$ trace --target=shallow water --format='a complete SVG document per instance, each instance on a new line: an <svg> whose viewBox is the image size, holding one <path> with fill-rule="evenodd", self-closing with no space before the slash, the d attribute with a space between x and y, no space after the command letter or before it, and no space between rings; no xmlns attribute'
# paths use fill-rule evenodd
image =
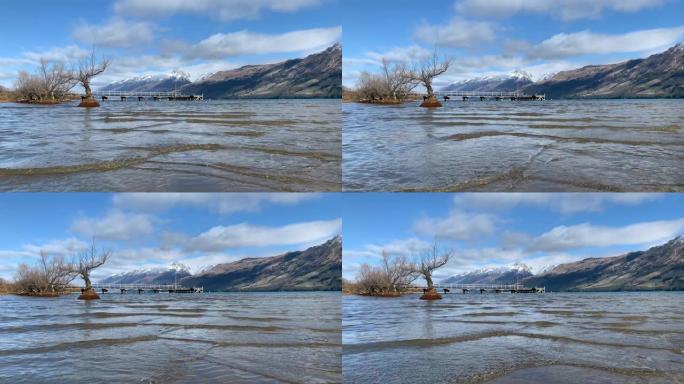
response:
<svg viewBox="0 0 684 384"><path fill-rule="evenodd" d="M104 102L100 108L88 110L76 107L73 103L54 107L0 103L0 190L14 191L339 191L341 183L341 117L339 100L231 100L227 101L182 102L151 101Z"/></svg>
<svg viewBox="0 0 684 384"><path fill-rule="evenodd" d="M400 106L383 106L349 103L343 103L343 183L345 190L440 191L684 191L684 100L551 100L543 102L475 101L449 101L441 109L420 109L416 103L406 103Z"/></svg>
<svg viewBox="0 0 684 384"><path fill-rule="evenodd" d="M343 297L343 373L345 382L362 383L387 383L392 382L429 383L669 383L684 381L684 294L680 293L557 293L535 294L448 294L440 301L428 302L419 300L416 294L394 299L347 296Z"/></svg>
<svg viewBox="0 0 684 384"><path fill-rule="evenodd" d="M85 302L77 300L75 295L53 299L0 296L0 382L25 383L59 383L82 382L135 383L331 383L341 381L341 314L339 293L236 293L174 294L110 294L102 295L101 301Z"/></svg>

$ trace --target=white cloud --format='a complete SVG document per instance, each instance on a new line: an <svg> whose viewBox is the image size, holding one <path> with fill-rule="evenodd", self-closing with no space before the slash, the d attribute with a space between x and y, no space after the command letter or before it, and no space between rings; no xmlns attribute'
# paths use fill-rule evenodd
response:
<svg viewBox="0 0 684 384"><path fill-rule="evenodd" d="M138 237L142 235L148 235L152 233L154 229L152 216L142 214L135 214L125 213L118 211L113 211L103 217L99 218L83 218L75 220L71 228L71 230L82 235L94 238L100 240L127 240Z"/></svg>
<svg viewBox="0 0 684 384"><path fill-rule="evenodd" d="M87 249L90 245L74 237L71 238L55 240L42 244L30 244L24 245L23 249L37 256L42 251L46 252L50 255L65 256L65 257L72 256Z"/></svg>
<svg viewBox="0 0 684 384"><path fill-rule="evenodd" d="M311 193L228 193L220 194L198 193L125 193L114 195L113 200L114 207L146 212L158 212L165 211L178 206L184 206L203 207L217 213L228 214L239 212L258 212L265 204L290 205L296 205L303 202L320 198L321 194Z"/></svg>
<svg viewBox="0 0 684 384"><path fill-rule="evenodd" d="M533 251L552 252L591 247L603 247L625 245L651 244L668 240L680 235L684 230L684 218L679 220L645 222L619 227L598 226L586 223L570 226L558 226L532 240L528 247Z"/></svg>
<svg viewBox="0 0 684 384"><path fill-rule="evenodd" d="M432 52L418 45L410 45L412 46L396 47L384 52L378 52L372 51L367 53L367 55L371 60L371 62L380 65L383 59L386 59L393 62L401 62L408 63L422 60L430 56Z"/></svg>
<svg viewBox="0 0 684 384"><path fill-rule="evenodd" d="M458 210L454 210L450 215L445 218L424 218L419 220L414 224L413 228L418 234L438 240L472 240L480 236L493 233L498 219L494 215L480 213L480 214L469 213Z"/></svg>
<svg viewBox="0 0 684 384"><path fill-rule="evenodd" d="M663 194L651 193L502 193L477 193L473 194L456 194L453 201L457 207L470 207L487 210L507 210L519 206L530 206L545 207L557 212L566 214L581 212L600 212L608 204L635 206L645 202L656 200L662 198Z"/></svg>
<svg viewBox="0 0 684 384"><path fill-rule="evenodd" d="M463 14L495 18L508 17L518 13L532 13L549 14L556 18L567 21L588 18L592 19L600 17L604 11L635 12L664 4L666 0L544 0L510 0L506 1L496 0L462 0L455 3L456 11Z"/></svg>
<svg viewBox="0 0 684 384"><path fill-rule="evenodd" d="M215 34L188 48L185 56L189 58L212 59L252 54L262 54L305 51L322 49L339 40L343 29L339 27L313 29L292 31L281 34L274 34L270 35L252 32L244 30L236 32Z"/></svg>
<svg viewBox="0 0 684 384"><path fill-rule="evenodd" d="M40 59L44 59L50 61L65 63L73 62L81 59L90 53L76 45L70 45L63 47L54 47L45 51L40 52L32 51L23 52L23 56L37 63Z"/></svg>
<svg viewBox="0 0 684 384"><path fill-rule="evenodd" d="M113 6L116 12L129 15L144 17L167 17L179 13L185 13L204 14L222 21L229 21L241 19L257 19L263 11L283 12L288 13L320 5L323 0L193 0L189 1L185 0L120 0Z"/></svg>
<svg viewBox="0 0 684 384"><path fill-rule="evenodd" d="M413 257L430 248L432 244L415 237L404 239L397 239L378 244L366 244L361 250L354 250L343 247L343 276L348 279L355 280L359 268L362 263L367 263L372 264L377 261L382 257L382 253L386 252L392 255L401 255L409 257Z"/></svg>
<svg viewBox="0 0 684 384"><path fill-rule="evenodd" d="M526 50L527 55L532 58L545 59L557 59L583 55L640 52L666 48L673 45L684 36L684 26L678 27L640 30L627 33L610 35L608 34L594 33L588 30L572 33L559 33L533 46L529 46Z"/></svg>
<svg viewBox="0 0 684 384"><path fill-rule="evenodd" d="M227 249L231 249L243 247L262 247L278 245L293 245L324 241L340 233L342 222L341 218L327 221L314 221L291 224L280 227L268 227L244 223L228 226L217 226L195 237L183 242L185 249L190 251L217 252Z"/></svg>
<svg viewBox="0 0 684 384"><path fill-rule="evenodd" d="M492 22L472 21L457 17L445 25L425 25L418 28L414 34L414 38L426 44L443 47L457 48L478 46L483 43L495 41L496 35L496 30L499 28Z"/></svg>
<svg viewBox="0 0 684 384"><path fill-rule="evenodd" d="M114 19L103 25L94 25L83 23L77 26L72 33L72 37L80 42L103 47L114 47L121 48L150 43L154 38L154 34L152 25L146 22L131 22L120 19Z"/></svg>

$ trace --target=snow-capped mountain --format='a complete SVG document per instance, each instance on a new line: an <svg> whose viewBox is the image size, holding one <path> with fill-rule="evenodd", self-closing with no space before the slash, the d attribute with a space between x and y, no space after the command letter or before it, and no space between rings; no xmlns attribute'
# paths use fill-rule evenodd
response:
<svg viewBox="0 0 684 384"><path fill-rule="evenodd" d="M179 89L183 86L191 83L188 74L177 71L167 75L150 75L123 80L109 84L103 87L99 88L99 91L111 91L134 92L167 92Z"/></svg>
<svg viewBox="0 0 684 384"><path fill-rule="evenodd" d="M100 283L113 284L172 284L175 282L180 282L181 279L185 277L191 276L189 268L182 264L178 263L174 263L166 268L154 268L142 269L113 275L99 281Z"/></svg>
<svg viewBox="0 0 684 384"><path fill-rule="evenodd" d="M479 77L451 84L443 88L442 91L464 91L487 92L510 92L522 89L524 87L533 83L532 77L529 73L522 71L515 71L507 75L498 75Z"/></svg>
<svg viewBox="0 0 684 384"><path fill-rule="evenodd" d="M521 263L516 263L510 266L490 268L486 268L462 274L452 276L442 281L442 283L449 284L513 284L517 282L520 282L525 278L533 275L529 266Z"/></svg>

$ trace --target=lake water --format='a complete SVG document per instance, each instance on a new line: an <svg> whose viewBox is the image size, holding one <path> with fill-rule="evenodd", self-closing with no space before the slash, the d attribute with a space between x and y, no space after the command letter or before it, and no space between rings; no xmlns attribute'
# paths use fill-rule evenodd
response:
<svg viewBox="0 0 684 384"><path fill-rule="evenodd" d="M422 191L684 191L684 100L550 100L545 102L477 101L451 101L437 109L419 108L417 103L406 103L400 106L384 106L350 103L343 103L343 182L345 190Z"/></svg>
<svg viewBox="0 0 684 384"><path fill-rule="evenodd" d="M53 299L0 296L0 383L71 383L78 382L137 383L333 383L341 381L341 322L340 293L216 293L194 294L110 294L103 295L100 301L85 302L77 300L75 295Z"/></svg>
<svg viewBox="0 0 684 384"><path fill-rule="evenodd" d="M341 116L339 100L232 100L199 102L135 101L110 101L95 109L76 108L74 103L53 106L0 104L0 190L11 191L333 191L341 189Z"/></svg>
<svg viewBox="0 0 684 384"><path fill-rule="evenodd" d="M353 383L386 383L403 382L416 384L459 383L671 383L684 382L684 293L557 293L535 294L448 294L440 301L428 302L419 300L416 294L394 299L347 296L343 297L343 381Z"/></svg>

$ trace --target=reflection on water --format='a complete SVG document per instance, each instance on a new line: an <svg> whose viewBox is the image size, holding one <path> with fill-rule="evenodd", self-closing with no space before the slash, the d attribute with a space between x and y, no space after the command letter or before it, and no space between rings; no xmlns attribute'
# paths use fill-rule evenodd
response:
<svg viewBox="0 0 684 384"><path fill-rule="evenodd" d="M447 191L684 191L684 111L684 100L579 100L551 101L542 102L478 101L449 101L442 108L431 110L420 108L413 102L398 106L382 106L348 103L343 104L343 181L345 190Z"/></svg>
<svg viewBox="0 0 684 384"><path fill-rule="evenodd" d="M417 294L394 299L347 296L343 297L343 373L345 382L364 383L408 382L413 383L627 383L670 383L684 381L684 294L680 293L548 293L544 294L447 294L442 301L428 302L419 300Z"/></svg>
<svg viewBox="0 0 684 384"><path fill-rule="evenodd" d="M38 106L0 103L0 190L67 191L324 191L340 189L341 143L340 100L232 100L196 102L105 102L97 109L76 108L73 104L54 106Z"/></svg>
<svg viewBox="0 0 684 384"><path fill-rule="evenodd" d="M77 301L75 295L54 299L29 298L10 296L0 298L0 382L25 383L52 383L97 382L120 383L327 383L341 382L341 314L339 293L209 293L192 295L150 294L107 294L98 302Z"/></svg>

